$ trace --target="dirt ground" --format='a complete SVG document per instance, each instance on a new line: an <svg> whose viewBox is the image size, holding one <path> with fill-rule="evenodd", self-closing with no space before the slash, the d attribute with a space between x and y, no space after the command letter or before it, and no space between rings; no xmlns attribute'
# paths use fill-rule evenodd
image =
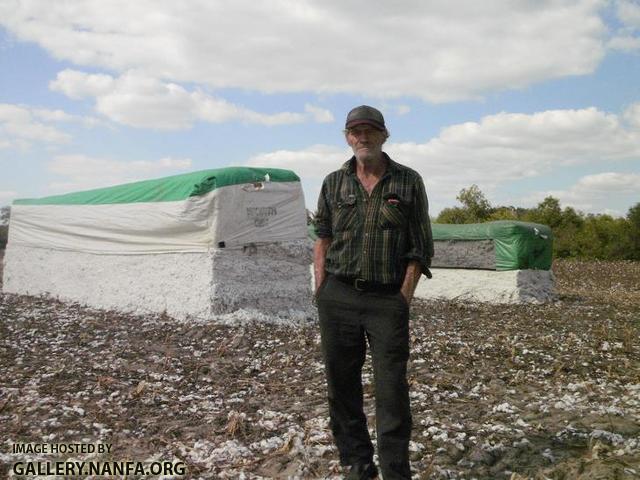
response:
<svg viewBox="0 0 640 480"><path fill-rule="evenodd" d="M10 447L16 443L112 443L113 451L99 460L181 461L187 463L187 478L297 478L304 479L341 478L329 429L318 329L313 323L297 328L259 324L239 326L187 325L162 316L137 317L95 310L42 298L0 295L0 477L11 476L15 461L47 459L46 455L13 454ZM640 262L557 262L554 266L560 300L548 305L493 306L442 302L416 302L411 313L412 349L409 371L414 429L410 448L415 479L640 479ZM364 373L366 408L374 435L373 380L369 362Z"/></svg>

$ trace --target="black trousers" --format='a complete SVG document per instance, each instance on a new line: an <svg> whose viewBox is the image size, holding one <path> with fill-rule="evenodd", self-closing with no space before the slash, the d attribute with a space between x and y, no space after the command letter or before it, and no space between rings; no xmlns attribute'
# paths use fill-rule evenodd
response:
<svg viewBox="0 0 640 480"><path fill-rule="evenodd" d="M372 462L373 448L363 408L363 391L361 373L365 358L367 339L371 349L375 386L377 443L381 470L385 480L411 479L408 451L411 429L411 418L408 387L406 376L409 353L409 308L401 293L385 293L361 292L330 275L320 288L317 298L322 346L327 377L330 424L340 455L340 460L343 465Z"/></svg>

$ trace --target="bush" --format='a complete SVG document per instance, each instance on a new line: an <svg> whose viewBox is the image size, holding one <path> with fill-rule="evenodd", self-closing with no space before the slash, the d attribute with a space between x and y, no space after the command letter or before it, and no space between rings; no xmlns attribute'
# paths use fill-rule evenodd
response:
<svg viewBox="0 0 640 480"><path fill-rule="evenodd" d="M7 241L8 237L8 226L6 225L1 225L0 228L0 249L2 249L6 248Z"/></svg>

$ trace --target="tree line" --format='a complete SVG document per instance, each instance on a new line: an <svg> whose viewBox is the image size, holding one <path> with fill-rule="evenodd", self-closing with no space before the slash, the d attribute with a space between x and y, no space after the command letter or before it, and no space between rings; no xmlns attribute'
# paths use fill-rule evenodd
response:
<svg viewBox="0 0 640 480"><path fill-rule="evenodd" d="M462 205L442 210L435 220L436 223L452 223L456 224L477 223L498 220L514 220L538 223L550 226L554 235L553 251L556 258L570 258L612 260L640 260L640 202L631 207L625 217L618 218L605 214L585 214L570 207L561 207L559 200L551 196L547 197L534 208L525 208L509 206L493 207L476 184L462 190L456 198Z"/></svg>
<svg viewBox="0 0 640 480"><path fill-rule="evenodd" d="M4 249L6 245L7 241L8 233L8 225L10 213L10 206L4 206L0 208L0 249Z"/></svg>

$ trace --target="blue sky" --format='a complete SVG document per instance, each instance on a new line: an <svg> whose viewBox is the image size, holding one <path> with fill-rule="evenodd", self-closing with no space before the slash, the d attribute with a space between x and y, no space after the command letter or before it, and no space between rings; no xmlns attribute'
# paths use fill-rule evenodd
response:
<svg viewBox="0 0 640 480"><path fill-rule="evenodd" d="M341 132L348 109L365 103L383 110L392 135L384 148L394 159L419 171L425 180L433 214L455 204L459 190L476 183L494 205L533 206L550 194L584 212L624 215L640 198L640 2L627 0L449 2L332 0L198 1L93 0L69 2L0 0L0 206L17 198L42 196L227 165L251 165L291 168L301 176L307 205L313 210L322 178L351 156Z"/></svg>

